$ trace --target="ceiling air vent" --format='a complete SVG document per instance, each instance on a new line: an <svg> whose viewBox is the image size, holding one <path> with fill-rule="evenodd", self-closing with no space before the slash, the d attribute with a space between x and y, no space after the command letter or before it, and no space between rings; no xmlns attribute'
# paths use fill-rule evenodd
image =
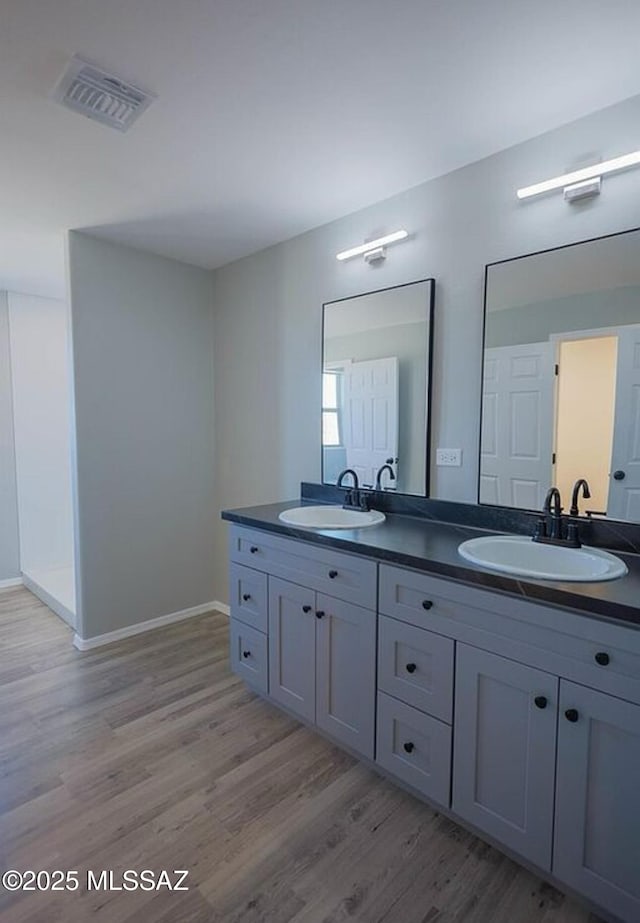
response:
<svg viewBox="0 0 640 923"><path fill-rule="evenodd" d="M156 97L108 73L76 56L75 55L53 92L53 98L69 108L86 116L123 132L127 130Z"/></svg>

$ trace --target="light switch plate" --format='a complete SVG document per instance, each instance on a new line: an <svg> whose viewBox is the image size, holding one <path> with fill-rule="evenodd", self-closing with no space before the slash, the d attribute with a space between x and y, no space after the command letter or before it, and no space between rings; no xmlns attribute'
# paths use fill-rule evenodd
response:
<svg viewBox="0 0 640 923"><path fill-rule="evenodd" d="M441 448L436 448L436 466L449 466L460 467L462 463L462 450L459 448L455 449Z"/></svg>

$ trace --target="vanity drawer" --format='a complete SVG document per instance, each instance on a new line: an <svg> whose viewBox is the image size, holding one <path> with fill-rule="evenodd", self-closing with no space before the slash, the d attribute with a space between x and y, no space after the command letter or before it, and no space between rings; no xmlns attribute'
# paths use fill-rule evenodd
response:
<svg viewBox="0 0 640 923"><path fill-rule="evenodd" d="M640 703L640 630L559 607L555 607L438 578L419 572L383 564L380 568L379 601L380 612L406 623L488 650L633 702Z"/></svg>
<svg viewBox="0 0 640 923"><path fill-rule="evenodd" d="M232 618L230 624L230 653L231 669L253 687L258 690L266 693L268 688L268 665L267 636L237 620Z"/></svg>
<svg viewBox="0 0 640 923"><path fill-rule="evenodd" d="M230 555L233 561L346 601L371 609L376 609L377 585L377 564L373 561L298 540L286 539L263 531L232 527L230 537L231 546Z"/></svg>
<svg viewBox="0 0 640 923"><path fill-rule="evenodd" d="M378 692L377 744L376 763L432 800L446 807L450 806L450 780L452 739L450 726L384 694Z"/></svg>
<svg viewBox="0 0 640 923"><path fill-rule="evenodd" d="M453 697L454 642L448 638L381 615L379 619L378 662L378 685L381 690L447 723L452 722Z"/></svg>
<svg viewBox="0 0 640 923"><path fill-rule="evenodd" d="M231 563L230 568L230 596L231 616L266 634L268 627L267 602L267 575L242 565Z"/></svg>

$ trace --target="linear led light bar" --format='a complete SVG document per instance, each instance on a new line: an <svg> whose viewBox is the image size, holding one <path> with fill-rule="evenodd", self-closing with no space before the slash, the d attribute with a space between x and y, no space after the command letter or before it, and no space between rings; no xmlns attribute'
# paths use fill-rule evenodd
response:
<svg viewBox="0 0 640 923"><path fill-rule="evenodd" d="M517 198L523 199L601 176L640 164L640 150L619 157L570 172L542 182L518 189Z"/></svg>
<svg viewBox="0 0 640 923"><path fill-rule="evenodd" d="M352 248L338 253L335 257L340 261L346 260L353 257L361 255L385 246L385 245L405 239L409 236L407 230L401 229L400 230Z"/></svg>

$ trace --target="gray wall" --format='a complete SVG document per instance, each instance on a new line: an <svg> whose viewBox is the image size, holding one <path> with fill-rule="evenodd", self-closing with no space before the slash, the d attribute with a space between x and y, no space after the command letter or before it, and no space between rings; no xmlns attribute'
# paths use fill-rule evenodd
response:
<svg viewBox="0 0 640 923"><path fill-rule="evenodd" d="M7 297L6 292L0 292L0 581L20 576L15 453L10 351L9 327Z"/></svg>
<svg viewBox="0 0 640 923"><path fill-rule="evenodd" d="M640 287L629 287L587 293L490 312L487 319L486 334L486 347L497 347L546 341L550 334L573 331L640 323Z"/></svg>
<svg viewBox="0 0 640 923"><path fill-rule="evenodd" d="M214 600L215 596L212 562L214 533L213 459L213 333L210 273L71 231L68 244L76 426L77 494L78 632L84 639Z"/></svg>
<svg viewBox="0 0 640 923"><path fill-rule="evenodd" d="M432 446L463 448L463 467L432 469L432 496L453 500L474 501L477 487L484 267L487 263L640 225L639 170L605 178L600 198L570 206L557 194L521 202L514 196L517 187L558 174L583 156L610 157L637 149L640 98L636 97L382 202L215 272L216 346L215 356L217 461L216 490L218 508L298 497L299 481L320 479L320 364L322 303L432 275L436 279ZM369 237L401 227L409 229L412 239L389 248L386 263L374 267L359 259L338 263L335 253ZM216 587L222 586L226 576L226 527L219 522L216 529Z"/></svg>

